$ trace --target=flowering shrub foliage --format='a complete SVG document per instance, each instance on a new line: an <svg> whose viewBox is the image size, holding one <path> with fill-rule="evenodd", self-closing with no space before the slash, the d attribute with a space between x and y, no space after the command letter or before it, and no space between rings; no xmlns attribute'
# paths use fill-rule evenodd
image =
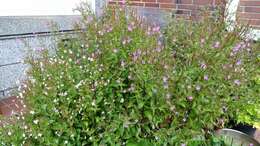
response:
<svg viewBox="0 0 260 146"><path fill-rule="evenodd" d="M247 40L240 40L239 30L232 32L225 32L223 22L209 20L196 24L175 25L171 23L165 31L165 41L158 25L153 24L147 25L143 19L130 12L126 17L124 7L117 7L112 9L107 9L102 18L96 18L85 9L82 9L83 15L83 22L78 27L87 29L74 37L60 43L55 56L49 57L48 51L42 52L42 59L30 59L31 70L28 74L29 78L19 97L26 101L28 112L15 117L19 121L14 125L6 125L1 130L0 140L5 144L20 145L116 145L140 146L161 145L212 145L206 142L211 136L214 128L223 126L230 117L235 117L241 106L251 102L259 103L255 91L250 88L256 85L251 79L257 67L257 63L255 51Z"/></svg>
<svg viewBox="0 0 260 146"><path fill-rule="evenodd" d="M197 23L184 21L181 23L180 21L171 23L165 32L166 33L167 47L171 47L174 54L175 64L173 78L180 77L181 79L174 82L178 89L180 88L186 93L181 93L188 97L193 97L192 107L189 116L191 122L196 123L195 127L201 128L205 130L212 129L213 127L220 128L226 123L227 125L230 120L234 120L237 122L241 122L249 124L255 124L260 122L259 113L260 106L259 87L259 43L254 43L245 37L247 32L247 28L243 26L238 26L231 32L226 31L226 26L221 17L216 21L206 13L202 20ZM180 94L179 90L175 89L174 94Z"/></svg>
<svg viewBox="0 0 260 146"><path fill-rule="evenodd" d="M252 101L247 103L247 105L243 106L240 114L238 114L238 122L244 123L252 125L257 128L259 129L260 127L260 107L259 100L260 96L259 98L260 88L260 68L259 70L260 55L259 53L260 43L258 42L254 44L255 46L253 47L258 48L258 50L257 55L258 53L257 60L258 66L255 67L257 67L256 71L256 75L251 77L253 78L252 79L254 84L250 89L253 93L256 93L256 101ZM252 96L254 96L253 94Z"/></svg>

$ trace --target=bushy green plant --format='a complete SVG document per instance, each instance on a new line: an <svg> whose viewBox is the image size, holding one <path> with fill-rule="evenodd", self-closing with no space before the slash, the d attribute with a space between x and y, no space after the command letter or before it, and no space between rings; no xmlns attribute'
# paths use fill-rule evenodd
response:
<svg viewBox="0 0 260 146"><path fill-rule="evenodd" d="M260 128L260 106L259 99L260 101L259 97L260 89L260 70L259 66L258 67L256 70L256 74L252 76L251 77L252 83L253 81L253 86L250 87L250 89L253 93L257 93L256 94L251 96L255 96L257 98L256 102L254 101L248 102L248 104L244 106L243 106L241 111L238 115L237 121L241 123L249 124L252 125L257 128ZM253 44L254 46L252 47L258 48L257 59L258 65L259 65L260 59L260 52L259 54L260 43L258 42L257 42Z"/></svg>
<svg viewBox="0 0 260 146"><path fill-rule="evenodd" d="M179 84L179 88L186 89L185 96L190 96L194 99L189 117L192 122L196 123L196 128L208 130L214 127L219 128L223 127L229 120L251 124L260 123L259 114L259 107L260 103L258 78L259 74L259 44L256 44L246 38L247 30L248 30L246 26L236 26L234 30L230 31L226 31L227 26L222 17L213 17L205 13L206 17L203 17L200 21L195 23L184 21L173 21L169 26L165 32L167 42L167 46L171 48L174 54L176 60L174 74L171 76L175 78L179 76L182 80L176 80L174 85ZM173 94L180 94L178 90ZM182 72L184 74L177 75Z"/></svg>
<svg viewBox="0 0 260 146"><path fill-rule="evenodd" d="M253 91L248 90L251 83L248 78L255 73L256 62L255 57L255 50L249 46L249 42L240 39L239 29L229 32L224 31L224 22L206 19L198 23L192 23L179 21L177 25L171 23L165 31L165 41L159 26L146 24L143 19L130 12L126 17L124 6L107 9L101 18L97 18L83 7L83 21L77 27L86 29L74 37L60 43L55 56L50 56L47 50L42 53L42 59L29 59L31 70L28 75L29 81L23 86L24 90L19 97L26 101L28 112L17 117L18 122L14 125L7 125L0 130L0 140L7 145L97 145L126 145L130 146L171 145L213 145L214 141L211 136L215 128L221 126L230 117L235 116L244 102L255 100Z"/></svg>

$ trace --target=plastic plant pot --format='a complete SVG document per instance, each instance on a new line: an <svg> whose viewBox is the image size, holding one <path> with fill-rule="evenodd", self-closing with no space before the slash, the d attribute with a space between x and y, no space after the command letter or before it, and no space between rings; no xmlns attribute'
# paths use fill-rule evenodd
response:
<svg viewBox="0 0 260 146"><path fill-rule="evenodd" d="M226 145L233 146L260 146L260 143L259 143L254 139L248 135L242 132L232 129L222 129L217 131L217 135L218 135L224 139Z"/></svg>

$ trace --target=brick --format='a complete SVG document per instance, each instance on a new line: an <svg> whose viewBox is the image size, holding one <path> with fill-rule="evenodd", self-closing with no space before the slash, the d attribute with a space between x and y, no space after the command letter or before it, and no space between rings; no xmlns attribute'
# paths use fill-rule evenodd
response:
<svg viewBox="0 0 260 146"><path fill-rule="evenodd" d="M156 3L156 0L142 0L142 2L152 2Z"/></svg>
<svg viewBox="0 0 260 146"><path fill-rule="evenodd" d="M162 8L170 8L171 9L176 8L176 5L174 4L166 3L168 4L162 3L160 3L159 7Z"/></svg>
<svg viewBox="0 0 260 146"><path fill-rule="evenodd" d="M129 5L134 6L142 6L143 8L144 4L145 3L139 2L130 2Z"/></svg>
<svg viewBox="0 0 260 146"><path fill-rule="evenodd" d="M159 4L157 3L145 3L145 7L158 7L159 9Z"/></svg>
<svg viewBox="0 0 260 146"><path fill-rule="evenodd" d="M181 0L180 4L193 4L193 1L191 0Z"/></svg>
<svg viewBox="0 0 260 146"><path fill-rule="evenodd" d="M260 6L256 7L244 7L244 12L251 12L260 13Z"/></svg>
<svg viewBox="0 0 260 146"><path fill-rule="evenodd" d="M174 10L176 18L184 17L195 20L199 19L201 14L201 10L205 10L205 8L208 10L212 11L216 10L217 6L223 10L224 10L225 4L226 4L226 0L178 0L129 0L131 5L144 7L159 8L163 10L168 10L166 11ZM260 28L260 0L240 0L237 16L240 18L238 22L250 24L252 27L256 28ZM122 1L120 0L114 0L117 1Z"/></svg>
<svg viewBox="0 0 260 146"><path fill-rule="evenodd" d="M215 0L215 5L226 5L227 1L226 3L226 0Z"/></svg>
<svg viewBox="0 0 260 146"><path fill-rule="evenodd" d="M171 3L172 4L176 2L176 0L157 0L158 3Z"/></svg>
<svg viewBox="0 0 260 146"><path fill-rule="evenodd" d="M260 13L238 13L238 17L242 18L243 19L260 19Z"/></svg>
<svg viewBox="0 0 260 146"><path fill-rule="evenodd" d="M16 98L17 97L10 97L5 99L4 99L0 101L0 114L4 115L5 116L11 116L12 112L18 113L22 111L23 110L24 110L21 100Z"/></svg>
<svg viewBox="0 0 260 146"><path fill-rule="evenodd" d="M260 1L258 0L249 0L251 1L240 0L240 5L243 6L260 6Z"/></svg>
<svg viewBox="0 0 260 146"><path fill-rule="evenodd" d="M239 12L244 12L245 11L245 7L243 7L239 6L237 10Z"/></svg>
<svg viewBox="0 0 260 146"><path fill-rule="evenodd" d="M247 24L255 26L260 26L260 19L240 19L239 22L245 24Z"/></svg>
<svg viewBox="0 0 260 146"><path fill-rule="evenodd" d="M110 1L109 4L114 5L114 4L118 4L118 2L112 1Z"/></svg>
<svg viewBox="0 0 260 146"><path fill-rule="evenodd" d="M196 5L186 5L178 4L177 7L177 9L186 10L194 10L198 9L198 6Z"/></svg>
<svg viewBox="0 0 260 146"><path fill-rule="evenodd" d="M1 108L0 106L1 114L4 116L11 116L12 112L12 109L8 106L2 106Z"/></svg>
<svg viewBox="0 0 260 146"><path fill-rule="evenodd" d="M194 0L193 3L193 4L202 5L213 5L214 3L214 1L212 0Z"/></svg>

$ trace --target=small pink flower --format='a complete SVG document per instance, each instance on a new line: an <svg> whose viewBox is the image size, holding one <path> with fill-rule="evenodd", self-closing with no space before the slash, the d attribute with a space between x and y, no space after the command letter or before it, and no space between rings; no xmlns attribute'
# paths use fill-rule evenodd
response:
<svg viewBox="0 0 260 146"><path fill-rule="evenodd" d="M155 50L157 51L155 52L161 52L162 51L161 47L157 47Z"/></svg>
<svg viewBox="0 0 260 146"><path fill-rule="evenodd" d="M132 22L128 25L128 31L130 31L130 32L134 30L135 28L135 24L136 23Z"/></svg>
<svg viewBox="0 0 260 146"><path fill-rule="evenodd" d="M36 50L39 52L42 52L46 49L44 48L37 48Z"/></svg>
<svg viewBox="0 0 260 146"><path fill-rule="evenodd" d="M200 44L204 44L205 43L205 39L203 37L200 42L202 43Z"/></svg>
<svg viewBox="0 0 260 146"><path fill-rule="evenodd" d="M208 75L205 75L204 77L204 81L205 79L206 81L210 79L209 78Z"/></svg>
<svg viewBox="0 0 260 146"><path fill-rule="evenodd" d="M204 63L203 62L200 66L201 68L205 70L207 67L208 66Z"/></svg>
<svg viewBox="0 0 260 146"><path fill-rule="evenodd" d="M187 99L188 101L192 101L193 99L193 97L192 96L188 96Z"/></svg>
<svg viewBox="0 0 260 146"><path fill-rule="evenodd" d="M241 43L237 44L233 49L232 48L233 54L235 54L240 51L241 47L242 49Z"/></svg>
<svg viewBox="0 0 260 146"><path fill-rule="evenodd" d="M113 28L114 27L109 26L106 31L108 32L106 33L112 32Z"/></svg>
<svg viewBox="0 0 260 146"><path fill-rule="evenodd" d="M89 23L93 21L93 17L92 16L88 16L87 19L87 23Z"/></svg>
<svg viewBox="0 0 260 146"><path fill-rule="evenodd" d="M153 27L152 31L156 33L160 32L160 26L155 26L157 27Z"/></svg>
<svg viewBox="0 0 260 146"><path fill-rule="evenodd" d="M121 61L121 67L125 67L126 63L123 61Z"/></svg>
<svg viewBox="0 0 260 146"><path fill-rule="evenodd" d="M234 84L238 85L238 87L241 83L237 78L235 81L234 79Z"/></svg>
<svg viewBox="0 0 260 146"><path fill-rule="evenodd" d="M214 48L219 48L220 46L220 42L218 41L214 43L216 44L213 45Z"/></svg>
<svg viewBox="0 0 260 146"><path fill-rule="evenodd" d="M240 61L239 59L236 63L236 65L241 65L242 63L241 59Z"/></svg>
<svg viewBox="0 0 260 146"><path fill-rule="evenodd" d="M131 31L129 32L133 31L133 28L130 24L128 27L128 31Z"/></svg>
<svg viewBox="0 0 260 146"><path fill-rule="evenodd" d="M152 30L150 26L149 26L147 31L147 35L150 36L152 35Z"/></svg>

